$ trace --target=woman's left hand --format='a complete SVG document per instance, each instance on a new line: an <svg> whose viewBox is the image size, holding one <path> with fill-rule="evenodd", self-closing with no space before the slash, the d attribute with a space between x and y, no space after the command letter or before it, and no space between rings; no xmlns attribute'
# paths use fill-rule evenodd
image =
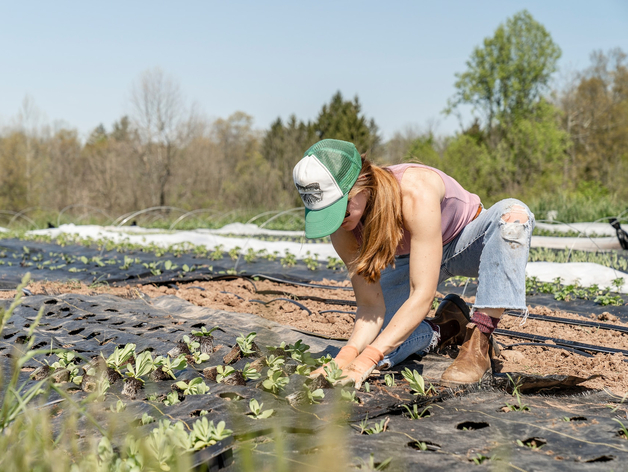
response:
<svg viewBox="0 0 628 472"><path fill-rule="evenodd" d="M348 385L353 384L356 389L360 389L363 383L377 366L380 361L383 360L384 356L382 352L369 344L364 350L346 369L343 369L343 374L347 376L347 378L340 382L344 385Z"/></svg>

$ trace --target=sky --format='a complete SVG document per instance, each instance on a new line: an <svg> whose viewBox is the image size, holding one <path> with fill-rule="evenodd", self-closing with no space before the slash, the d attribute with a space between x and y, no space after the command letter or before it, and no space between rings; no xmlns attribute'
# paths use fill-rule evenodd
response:
<svg viewBox="0 0 628 472"><path fill-rule="evenodd" d="M507 18L526 8L549 32L563 51L557 83L571 72L588 67L590 52L620 47L628 53L628 0L512 1L393 1L346 0L288 1L109 1L105 2L51 1L4 2L0 6L0 125L11 125L27 95L50 123L59 121L79 130L83 137L101 123L109 130L113 122L130 112L130 87L144 71L159 67L177 82L189 103L195 102L208 119L225 118L239 110L253 116L256 129L266 129L278 116L285 120L292 114L305 121L315 119L323 104L338 90L348 99L358 95L365 115L376 120L384 140L409 127L424 129L435 124L439 134L449 134L461 129L458 119L441 114L454 91L455 73L464 71L469 54Z"/></svg>

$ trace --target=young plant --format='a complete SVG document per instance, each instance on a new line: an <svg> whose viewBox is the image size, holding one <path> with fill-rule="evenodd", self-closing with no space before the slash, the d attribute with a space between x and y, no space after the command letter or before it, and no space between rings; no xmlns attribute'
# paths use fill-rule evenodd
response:
<svg viewBox="0 0 628 472"><path fill-rule="evenodd" d="M392 457L387 458L382 462L378 464L375 462L373 453L371 453L368 461L365 461L359 457L360 463L357 467L358 470L361 470L373 472L377 472L386 470L390 465Z"/></svg>
<svg viewBox="0 0 628 472"><path fill-rule="evenodd" d="M306 389L308 400L310 404L316 404L320 403L325 396L323 390L324 389L317 389L313 391Z"/></svg>
<svg viewBox="0 0 628 472"><path fill-rule="evenodd" d="M304 258L303 261L308 269L312 271L314 271L318 269L318 254L314 254L313 257L310 255L310 251L307 251L306 254L307 257Z"/></svg>
<svg viewBox="0 0 628 472"><path fill-rule="evenodd" d="M301 364L296 367L296 374L300 375L301 376L309 376L312 370L313 370L313 366L305 364Z"/></svg>
<svg viewBox="0 0 628 472"><path fill-rule="evenodd" d="M113 353L109 357L105 359L106 365L110 368L114 369L116 372L122 376L121 368L125 365L134 354L137 345L130 343L123 348L116 347ZM101 352L101 356L104 357Z"/></svg>
<svg viewBox="0 0 628 472"><path fill-rule="evenodd" d="M427 392L425 389L425 383L423 377L415 370L411 371L406 367L402 373L403 377L407 380L411 389L413 394L417 395L421 395L425 396Z"/></svg>
<svg viewBox="0 0 628 472"><path fill-rule="evenodd" d="M255 353L255 351L253 348L253 340L256 336L256 332L252 332L245 336L241 334L236 338L236 342L240 348L240 350L243 356L249 356Z"/></svg>
<svg viewBox="0 0 628 472"><path fill-rule="evenodd" d="M489 460L489 461L493 459L493 456L484 456L483 454L477 453L475 458L472 459L472 460L476 465L480 465L484 463L485 461Z"/></svg>
<svg viewBox="0 0 628 472"><path fill-rule="evenodd" d="M386 431L390 418L386 418L382 420L378 423L377 422L372 425L369 425L368 420L368 414L367 417L359 423L360 429L360 434L366 434L368 435L379 434Z"/></svg>
<svg viewBox="0 0 628 472"><path fill-rule="evenodd" d="M291 267L295 266L297 262L296 257L295 255L286 250L285 253L285 257L280 260L281 265L284 267Z"/></svg>
<svg viewBox="0 0 628 472"><path fill-rule="evenodd" d="M262 376L261 375L256 369L251 367L249 362L244 367L241 372L243 376L245 381L249 380L254 380L258 379Z"/></svg>
<svg viewBox="0 0 628 472"><path fill-rule="evenodd" d="M228 251L229 257L233 260L237 260L239 255L239 252L241 248L239 246L235 246L235 247Z"/></svg>
<svg viewBox="0 0 628 472"><path fill-rule="evenodd" d="M522 403L521 396L519 390L520 386L519 383L514 381L510 374L505 374L508 376L509 380L512 385L513 389L512 394L517 399L517 403L512 405L507 402L504 408L507 411L529 411L530 409L528 406Z"/></svg>
<svg viewBox="0 0 628 472"><path fill-rule="evenodd" d="M423 417L429 412L430 406L425 407L420 413L418 410L418 405L414 404L412 409L410 409L407 405L403 405L404 409L405 407L408 412L408 415L410 419L415 420L419 419Z"/></svg>
<svg viewBox="0 0 628 472"><path fill-rule="evenodd" d="M620 436L623 436L624 439L628 439L628 430L621 420L614 418L613 420L619 423L620 427L621 427Z"/></svg>
<svg viewBox="0 0 628 472"><path fill-rule="evenodd" d="M234 368L230 366L224 366L220 365L216 367L217 372L216 379L216 383L221 383L227 377L235 372Z"/></svg>
<svg viewBox="0 0 628 472"><path fill-rule="evenodd" d="M268 391L276 394L286 386L289 382L289 378L280 370L270 369L267 373L267 378L262 383L263 388Z"/></svg>
<svg viewBox="0 0 628 472"><path fill-rule="evenodd" d="M76 354L72 352L67 351L63 352L57 353L58 360L50 366L54 369L67 370L68 374L68 381L73 383L77 385L80 385L83 379L83 376L79 375L80 370L78 365L73 362L76 358Z"/></svg>
<svg viewBox="0 0 628 472"><path fill-rule="evenodd" d="M205 326L202 326L200 330L198 331L192 331L192 335L194 335L198 337L207 336L212 336L213 332L219 329L219 327L218 326L214 327L209 330L207 330Z"/></svg>
<svg viewBox="0 0 628 472"><path fill-rule="evenodd" d="M220 421L215 427L213 421L208 421L206 417L203 417L195 422L193 426L193 430L190 434L190 441L194 450L199 450L215 444L219 441L225 439L231 435L233 431L225 428L226 425L224 421Z"/></svg>
<svg viewBox="0 0 628 472"><path fill-rule="evenodd" d="M200 364L205 361L209 360L210 356L208 354L199 352L200 351L194 351L192 354L193 359L196 364Z"/></svg>
<svg viewBox="0 0 628 472"><path fill-rule="evenodd" d="M178 395L176 391L170 391L166 396L166 397L163 402L166 406L171 406L181 402Z"/></svg>
<svg viewBox="0 0 628 472"><path fill-rule="evenodd" d="M354 390L350 390L342 389L341 392L341 399L352 403L359 404L359 400L356 395L356 391Z"/></svg>
<svg viewBox="0 0 628 472"><path fill-rule="evenodd" d="M274 409L263 410L263 403L258 403L257 399L251 399L249 403L249 408L250 412L248 415L255 419L264 419L269 417L274 414Z"/></svg>
<svg viewBox="0 0 628 472"><path fill-rule="evenodd" d="M138 380L143 384L144 380L141 378L149 374L154 370L155 366L152 357L151 353L148 351L144 351L144 352L136 356L135 362L135 366L131 363L127 364L127 370L126 375L131 378Z"/></svg>
<svg viewBox="0 0 628 472"><path fill-rule="evenodd" d="M279 356L271 355L267 357L265 361L267 365L270 369L276 370L280 368L280 366L284 365L285 363L284 359Z"/></svg>
<svg viewBox="0 0 628 472"><path fill-rule="evenodd" d="M389 374L386 374L384 377L385 385L389 387L395 387L396 385L395 379L393 375Z"/></svg>
<svg viewBox="0 0 628 472"><path fill-rule="evenodd" d="M224 246L222 245L217 245L209 256L211 260L221 260L223 257L223 252Z"/></svg>
<svg viewBox="0 0 628 472"><path fill-rule="evenodd" d="M185 395L201 395L209 393L209 387L204 383L203 378L198 377L188 382L180 381L175 384L182 392Z"/></svg>
<svg viewBox="0 0 628 472"><path fill-rule="evenodd" d="M346 377L346 375L343 375L343 371L337 366L336 362L332 360L329 364L324 367L325 377L329 383L333 385Z"/></svg>
<svg viewBox="0 0 628 472"><path fill-rule="evenodd" d="M187 362L185 356L182 354L172 360L168 357L159 356L155 358L154 363L156 369L160 369L165 373L169 375L172 379L176 379L176 375L174 374L174 370L184 370L187 366Z"/></svg>

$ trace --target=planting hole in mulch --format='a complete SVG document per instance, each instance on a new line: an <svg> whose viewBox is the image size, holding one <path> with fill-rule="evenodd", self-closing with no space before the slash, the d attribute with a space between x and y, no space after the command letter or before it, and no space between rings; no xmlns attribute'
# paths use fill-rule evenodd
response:
<svg viewBox="0 0 628 472"><path fill-rule="evenodd" d="M438 451L442 448L440 445L429 441L410 441L407 445L413 449L422 452L433 452Z"/></svg>
<svg viewBox="0 0 628 472"><path fill-rule="evenodd" d="M229 401L237 401L242 400L245 398L244 397L234 392L224 392L219 394L219 398L220 397Z"/></svg>
<svg viewBox="0 0 628 472"><path fill-rule="evenodd" d="M470 431L477 430L489 427L490 426L488 423L484 422L479 422L468 421L460 423L456 426L456 429L464 431Z"/></svg>
<svg viewBox="0 0 628 472"><path fill-rule="evenodd" d="M547 442L545 439L538 437L530 437L530 438L523 440L521 440L517 441L517 443L526 447L533 449L538 449L547 444Z"/></svg>

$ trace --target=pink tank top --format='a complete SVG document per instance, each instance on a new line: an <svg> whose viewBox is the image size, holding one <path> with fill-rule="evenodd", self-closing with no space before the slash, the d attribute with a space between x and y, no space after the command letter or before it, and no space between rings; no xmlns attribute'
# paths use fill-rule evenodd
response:
<svg viewBox="0 0 628 472"><path fill-rule="evenodd" d="M454 179L438 169L419 164L407 163L387 167L400 183L406 170L411 167L420 167L436 172L441 178L445 186L445 194L441 204L441 225L443 245L447 244L455 238L461 230L475 218L480 204L480 197L467 191ZM405 229L404 233L396 252L397 255L405 255L410 253L411 234ZM360 245L362 240L363 225L361 221L352 232Z"/></svg>

